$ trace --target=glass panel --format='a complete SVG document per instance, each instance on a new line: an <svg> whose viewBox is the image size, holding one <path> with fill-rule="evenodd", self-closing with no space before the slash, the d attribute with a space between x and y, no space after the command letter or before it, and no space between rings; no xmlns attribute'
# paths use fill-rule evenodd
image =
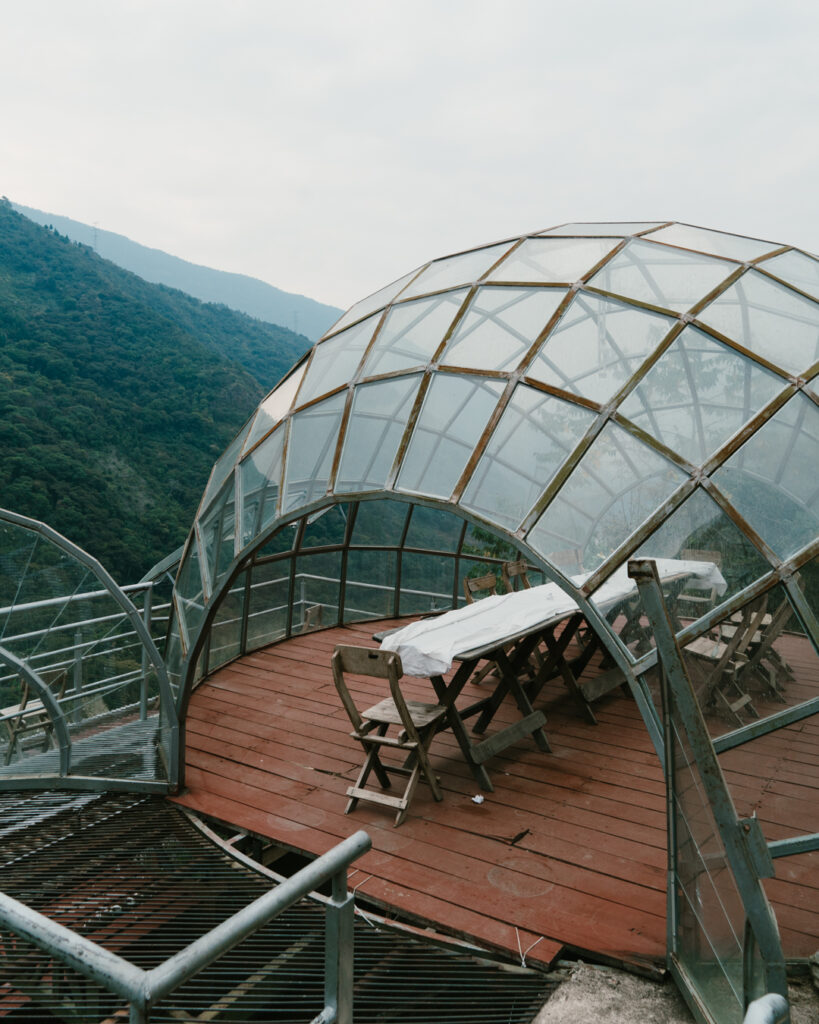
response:
<svg viewBox="0 0 819 1024"><path fill-rule="evenodd" d="M366 315L382 308L392 301L418 271L414 270L369 296L353 305L333 326L327 334L338 332Z"/></svg>
<svg viewBox="0 0 819 1024"><path fill-rule="evenodd" d="M444 610L453 608L453 589L456 561L454 557L442 555L425 555L405 551L402 555L401 586L399 614L403 615L424 613Z"/></svg>
<svg viewBox="0 0 819 1024"><path fill-rule="evenodd" d="M578 292L554 330L550 333L527 372L527 376L601 403L607 402L633 374L639 365L654 351L671 328L676 325L676 320L613 300Z"/></svg>
<svg viewBox="0 0 819 1024"><path fill-rule="evenodd" d="M391 617L394 613L398 552L349 550L346 575L344 621L352 621L363 619Z"/></svg>
<svg viewBox="0 0 819 1024"><path fill-rule="evenodd" d="M233 560L235 539L234 535L235 519L234 488L232 482L222 492L200 524L200 529L203 540L211 591L215 591L219 583Z"/></svg>
<svg viewBox="0 0 819 1024"><path fill-rule="evenodd" d="M191 541L180 565L175 588L175 594L180 613L183 618L188 641L191 642L195 639L204 616L204 595L199 560L199 549L194 537Z"/></svg>
<svg viewBox="0 0 819 1024"><path fill-rule="evenodd" d="M735 269L735 265L714 258L668 248L651 242L636 239L629 242L624 249L600 270L589 282L593 287L678 312L685 312L723 281Z"/></svg>
<svg viewBox="0 0 819 1024"><path fill-rule="evenodd" d="M290 432L282 504L282 514L318 498L326 493L333 460L346 396L343 392L295 414L290 421Z"/></svg>
<svg viewBox="0 0 819 1024"><path fill-rule="evenodd" d="M200 508L202 512L207 509L208 505L224 482L233 471L238 456L251 425L249 420L217 461L212 471Z"/></svg>
<svg viewBox="0 0 819 1024"><path fill-rule="evenodd" d="M717 297L698 315L698 319L755 353L790 372L797 374L805 371L819 359L819 304L777 284L757 271L749 270L725 292Z"/></svg>
<svg viewBox="0 0 819 1024"><path fill-rule="evenodd" d="M563 282L571 284L581 279L605 256L612 251L616 243L609 239L528 238L510 254L488 277L488 281L531 282Z"/></svg>
<svg viewBox="0 0 819 1024"><path fill-rule="evenodd" d="M244 605L245 577L243 573L221 601L211 626L209 636L208 671L212 672L217 668L238 657L241 652L241 639Z"/></svg>
<svg viewBox="0 0 819 1024"><path fill-rule="evenodd" d="M536 502L555 472L595 418L596 414L521 384L515 390L474 472L462 499L462 504L482 516L512 529L516 528Z"/></svg>
<svg viewBox="0 0 819 1024"><path fill-rule="evenodd" d="M816 453L819 440L819 409L804 395L798 393L758 431L711 477L741 514L778 555L785 558L816 538L819 528L819 482L816 471Z"/></svg>
<svg viewBox="0 0 819 1024"><path fill-rule="evenodd" d="M775 257L760 264L760 269L765 271L809 294L819 301L819 260L800 252L793 250Z"/></svg>
<svg viewBox="0 0 819 1024"><path fill-rule="evenodd" d="M401 297L405 298L462 285L470 285L480 279L487 271L512 245L512 241L449 257L432 262L407 289Z"/></svg>
<svg viewBox="0 0 819 1024"><path fill-rule="evenodd" d="M520 556L518 549L507 539L486 528L469 523L461 550L463 554L505 561L516 561Z"/></svg>
<svg viewBox="0 0 819 1024"><path fill-rule="evenodd" d="M648 433L693 463L700 464L781 391L784 383L781 379L695 328L687 326L618 410Z"/></svg>
<svg viewBox="0 0 819 1024"><path fill-rule="evenodd" d="M282 454L285 432L283 428L278 430L258 446L240 465L242 500L242 547L246 546L276 518L282 466Z"/></svg>
<svg viewBox="0 0 819 1024"><path fill-rule="evenodd" d="M254 560L260 560L264 558L273 557L292 550L297 534L298 521L294 523L288 523L273 533L271 537L253 554Z"/></svg>
<svg viewBox="0 0 819 1024"><path fill-rule="evenodd" d="M404 458L397 485L401 489L445 498L449 496L466 466L475 444L485 427L503 390L504 384L494 380L438 373L434 375Z"/></svg>
<svg viewBox="0 0 819 1024"><path fill-rule="evenodd" d="M529 542L535 550L558 565L567 551L575 551L581 571L593 571L643 522L658 508L687 476L679 469L611 422L601 432L528 535Z"/></svg>
<svg viewBox="0 0 819 1024"><path fill-rule="evenodd" d="M441 364L470 368L502 371L516 368L537 337L545 327L566 294L562 289L521 289L482 287L476 293L465 315L459 322L440 360Z"/></svg>
<svg viewBox="0 0 819 1024"><path fill-rule="evenodd" d="M351 415L346 429L340 464L334 489L336 492L359 491L384 487L396 456L420 385L421 375L384 380L357 386L354 393Z"/></svg>
<svg viewBox="0 0 819 1024"><path fill-rule="evenodd" d="M465 522L459 517L443 509L435 509L417 505L413 507L410 523L404 544L405 548L417 548L436 551L455 552L459 545Z"/></svg>
<svg viewBox="0 0 819 1024"><path fill-rule="evenodd" d="M664 222L590 222L586 223L571 223L539 233L545 235L601 236L627 236L658 226Z"/></svg>
<svg viewBox="0 0 819 1024"><path fill-rule="evenodd" d="M779 247L777 243L681 224L674 224L649 234L651 240L704 252L716 256L729 258L742 262L752 260Z"/></svg>
<svg viewBox="0 0 819 1024"><path fill-rule="evenodd" d="M259 406L244 450L251 448L258 440L269 432L290 410L292 403L307 367L306 359L295 370L272 391Z"/></svg>
<svg viewBox="0 0 819 1024"><path fill-rule="evenodd" d="M412 506L402 502L387 500L360 502L359 503L351 541L352 545L373 546L400 546L408 513Z"/></svg>
<svg viewBox="0 0 819 1024"><path fill-rule="evenodd" d="M246 649L253 650L276 641L286 636L288 615L291 559L284 559L280 561L253 566L251 574L251 586L248 610L247 636Z"/></svg>
<svg viewBox="0 0 819 1024"><path fill-rule="evenodd" d="M337 624L339 620L339 600L342 552L338 551L298 557L296 561L296 571L291 630L293 634L316 630Z"/></svg>
<svg viewBox="0 0 819 1024"><path fill-rule="evenodd" d="M431 359L450 327L466 296L466 289L431 298L398 305L391 309L373 345L363 371L363 376L367 377L426 365Z"/></svg>
<svg viewBox="0 0 819 1024"><path fill-rule="evenodd" d="M352 380L378 322L378 316L373 316L324 342L319 343L314 349L305 380L298 394L298 406L303 405L321 394L325 394Z"/></svg>
<svg viewBox="0 0 819 1024"><path fill-rule="evenodd" d="M350 506L346 504L337 504L329 507L309 516L301 541L300 548L304 549L312 547L342 545L345 538Z"/></svg>

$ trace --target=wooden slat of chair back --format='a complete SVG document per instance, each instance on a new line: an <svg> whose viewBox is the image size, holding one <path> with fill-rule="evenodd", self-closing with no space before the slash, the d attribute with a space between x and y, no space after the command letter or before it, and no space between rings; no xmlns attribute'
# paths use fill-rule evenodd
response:
<svg viewBox="0 0 819 1024"><path fill-rule="evenodd" d="M464 588L464 592L467 603L474 603L475 597L474 595L482 591L486 591L490 595L495 595L497 592L497 575L493 572L480 577L465 577L463 581Z"/></svg>
<svg viewBox="0 0 819 1024"><path fill-rule="evenodd" d="M372 649L349 645L336 645L333 656L333 664L337 663L342 671L356 674L360 674L382 678L400 677L404 673L400 657L397 653L385 650Z"/></svg>
<svg viewBox="0 0 819 1024"><path fill-rule="evenodd" d="M515 581L519 580L524 589L529 589L531 586L528 576L528 567L525 559L518 559L520 560L504 562L501 568L502 578L506 592L511 594L515 589Z"/></svg>

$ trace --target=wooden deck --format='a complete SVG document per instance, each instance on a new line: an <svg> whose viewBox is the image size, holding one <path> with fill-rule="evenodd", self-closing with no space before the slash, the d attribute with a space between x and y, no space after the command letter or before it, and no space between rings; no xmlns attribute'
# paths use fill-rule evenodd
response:
<svg viewBox="0 0 819 1024"><path fill-rule="evenodd" d="M371 633L388 622L332 628L294 638L245 657L216 672L192 696L186 726L186 788L177 799L181 804L275 841L284 847L318 855L360 827L369 831L374 849L359 861L350 883L361 895L412 920L533 962L550 963L565 949L634 965L661 964L665 955L666 836L664 786L659 764L634 701L618 690L595 705L599 725L587 723L559 681L552 682L538 705L545 708L552 754L541 753L529 738L487 763L496 790L478 804L472 798L481 794L450 732L435 738L430 755L446 796L437 804L422 783L403 825L393 829L391 811L365 802L345 817L346 789L354 780L363 757L334 689L329 664L336 643L373 644ZM725 765L741 815L756 810L770 839L819 829L819 722L810 719L764 740L762 751L737 750L726 757ZM788 957L811 955L819 945L819 855L808 854L777 861L778 877L767 884ZM407 696L430 700L431 688L427 680L405 679ZM499 725L515 720L515 708L503 706L496 719ZM383 696L374 680L362 699L372 704ZM487 689L467 686L463 699L469 702Z"/></svg>

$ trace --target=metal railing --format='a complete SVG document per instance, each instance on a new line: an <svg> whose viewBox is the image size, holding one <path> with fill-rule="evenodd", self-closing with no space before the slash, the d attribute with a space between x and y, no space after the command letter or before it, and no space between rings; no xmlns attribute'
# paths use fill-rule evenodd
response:
<svg viewBox="0 0 819 1024"><path fill-rule="evenodd" d="M285 881L261 896L158 966L147 971L5 894L0 892L0 927L30 942L71 969L128 1001L130 1024L150 1024L152 1007L250 935L262 928L302 898L328 881L332 884L332 895L325 905L325 960L324 1007L311 1024L353 1024L353 941L354 895L347 890L347 870L352 862L371 848L371 841L366 832L358 831Z"/></svg>

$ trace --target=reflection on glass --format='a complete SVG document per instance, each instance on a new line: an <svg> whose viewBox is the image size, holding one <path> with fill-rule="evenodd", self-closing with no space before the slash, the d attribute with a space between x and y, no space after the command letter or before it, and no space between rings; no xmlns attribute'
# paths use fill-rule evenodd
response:
<svg viewBox="0 0 819 1024"><path fill-rule="evenodd" d="M263 442L240 464L240 474L242 497L242 547L246 546L276 517L282 466L281 462L285 431L282 427Z"/></svg>
<svg viewBox="0 0 819 1024"><path fill-rule="evenodd" d="M590 280L589 284L596 288L678 312L685 312L732 273L736 265L715 258L671 248L641 239L634 239Z"/></svg>
<svg viewBox="0 0 819 1024"><path fill-rule="evenodd" d="M238 456L251 425L249 420L236 436L214 466L204 495L200 507L200 515L206 510L221 486L233 470Z"/></svg>
<svg viewBox="0 0 819 1024"><path fill-rule="evenodd" d="M642 310L619 301L606 299L589 293L578 292L526 372L532 378L601 403L607 402L623 385L640 365L655 349L676 321L663 315Z"/></svg>
<svg viewBox="0 0 819 1024"><path fill-rule="evenodd" d="M712 477L740 513L779 556L785 558L815 538L819 529L819 483L816 472L816 453L819 440L819 408L804 395L798 393L756 432Z"/></svg>
<svg viewBox="0 0 819 1024"><path fill-rule="evenodd" d="M667 244L700 251L715 256L724 257L742 262L752 260L779 247L775 243L677 223L652 232L648 235L652 241L657 241Z"/></svg>
<svg viewBox="0 0 819 1024"><path fill-rule="evenodd" d="M211 592L215 591L218 585L228 568L234 556L235 536L234 531L235 523L234 488L232 484L225 488L207 515L200 522L200 530L203 541L208 575L210 582Z"/></svg>
<svg viewBox="0 0 819 1024"><path fill-rule="evenodd" d="M534 549L559 566L568 552L574 552L583 571L593 571L643 522L660 506L686 477L682 471L613 423L609 423L596 439L528 535L529 542Z"/></svg>
<svg viewBox="0 0 819 1024"><path fill-rule="evenodd" d="M461 285L470 285L480 279L489 269L511 246L512 241L433 261L412 283L402 295L402 299Z"/></svg>
<svg viewBox="0 0 819 1024"><path fill-rule="evenodd" d="M465 468L475 443L485 428L503 390L502 382L477 377L438 373L434 376L412 435L397 481L398 489L448 498Z"/></svg>
<svg viewBox="0 0 819 1024"><path fill-rule="evenodd" d="M193 537L180 565L175 586L175 596L188 640L192 640L196 636L204 615L204 597L198 545Z"/></svg>
<svg viewBox="0 0 819 1024"><path fill-rule="evenodd" d="M759 265L760 269L805 292L819 301L819 260L795 250L791 250L769 260L765 260Z"/></svg>
<svg viewBox="0 0 819 1024"><path fill-rule="evenodd" d="M784 370L796 374L803 373L819 359L819 304L773 281L752 268L723 293L719 295L699 314L698 319Z"/></svg>
<svg viewBox="0 0 819 1024"><path fill-rule="evenodd" d="M700 464L779 393L785 384L781 379L695 328L687 326L620 407L619 411L647 432L694 464Z"/></svg>
<svg viewBox="0 0 819 1024"><path fill-rule="evenodd" d="M475 294L466 313L459 322L440 360L443 365L489 370L511 370L518 366L536 338L545 327L565 295L563 289L522 289L491 287L481 287Z"/></svg>
<svg viewBox="0 0 819 1024"><path fill-rule="evenodd" d="M554 238L540 237L527 239L505 259L488 277L488 281L531 282L550 282L573 283L581 279L607 255L611 252L617 243L611 238Z"/></svg>
<svg viewBox="0 0 819 1024"><path fill-rule="evenodd" d="M290 431L282 500L282 514L318 498L326 492L338 437L346 393L341 393L295 414L290 421Z"/></svg>
<svg viewBox="0 0 819 1024"><path fill-rule="evenodd" d="M271 430L289 411L307 367L306 358L288 377L283 380L259 406L244 450L250 449L257 441Z"/></svg>
<svg viewBox="0 0 819 1024"><path fill-rule="evenodd" d="M322 394L326 394L338 387L348 383L354 376L365 350L371 339L379 318L373 316L324 342L319 343L314 349L305 380L298 394L298 406L303 405Z"/></svg>
<svg viewBox="0 0 819 1024"><path fill-rule="evenodd" d="M350 418L346 429L340 464L335 485L335 492L360 491L382 487L386 484L410 415L422 376L416 374L371 384L359 384L355 390Z"/></svg>
<svg viewBox="0 0 819 1024"><path fill-rule="evenodd" d="M372 347L363 371L364 378L425 365L429 362L443 340L461 306L467 290L460 290L431 298L400 304L391 309Z"/></svg>
<svg viewBox="0 0 819 1024"><path fill-rule="evenodd" d="M516 528L535 503L567 455L575 446L595 417L594 413L521 384L516 388L508 405L500 419L464 493L462 504L479 514L507 527Z"/></svg>

